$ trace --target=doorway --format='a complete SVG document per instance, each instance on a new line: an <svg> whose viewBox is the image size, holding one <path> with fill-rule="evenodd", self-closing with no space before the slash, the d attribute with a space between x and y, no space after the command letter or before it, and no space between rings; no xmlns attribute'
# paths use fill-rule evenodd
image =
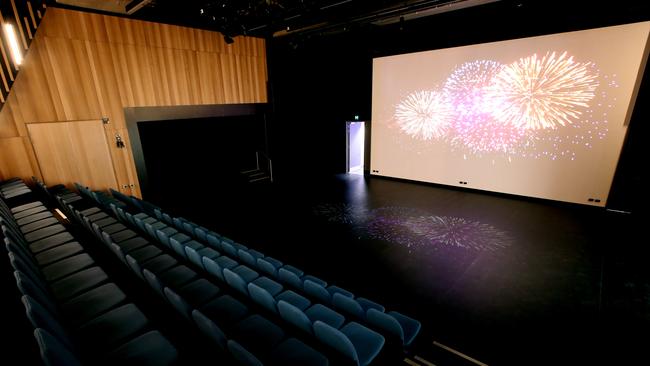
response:
<svg viewBox="0 0 650 366"><path fill-rule="evenodd" d="M76 181L91 187L95 190L117 189L118 186L115 171L105 130L105 126L101 120L89 120L85 121L70 121L27 124L29 134L45 185L63 184L70 188Z"/></svg>
<svg viewBox="0 0 650 366"><path fill-rule="evenodd" d="M346 143L347 149L347 173L363 175L364 173L365 147L365 121L350 121L346 123L347 139Z"/></svg>

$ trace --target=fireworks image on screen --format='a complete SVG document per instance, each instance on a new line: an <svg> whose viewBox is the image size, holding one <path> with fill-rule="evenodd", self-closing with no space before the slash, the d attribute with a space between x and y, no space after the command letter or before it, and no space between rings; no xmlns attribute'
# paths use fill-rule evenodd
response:
<svg viewBox="0 0 650 366"><path fill-rule="evenodd" d="M603 76L594 63L577 61L566 52L548 51L544 53L526 56L508 63L503 63L493 60L476 60L460 64L453 69L440 90L418 91L411 93L396 106L393 119L403 134L422 142L450 144L453 150L468 155L496 157L500 155L510 161L513 156L529 157L554 160L562 158L575 160L577 151L582 148L589 149L594 141L605 137L607 133L607 114L595 115L595 111L610 108L602 105L608 97L607 88L617 87L614 76Z"/></svg>
<svg viewBox="0 0 650 366"><path fill-rule="evenodd" d="M619 87L618 83L615 75L601 75L602 82L597 93L591 103L592 107L585 110L580 121L575 122L559 131L554 129L540 130L532 134L531 143L522 155L538 159L548 159L552 160L565 159L575 160L583 151L591 149L599 141L605 139L609 131L608 125L609 121L608 112L615 107L617 101L616 97L610 97L610 91Z"/></svg>
<svg viewBox="0 0 650 366"><path fill-rule="evenodd" d="M456 114L455 119L469 121L476 119L481 120L492 112L490 104L490 99L486 98L486 89L492 85L492 81L495 75L502 69L503 65L499 62L488 60L479 60L465 63L456 68L448 78L444 86L444 90Z"/></svg>
<svg viewBox="0 0 650 366"><path fill-rule="evenodd" d="M581 109L589 107L589 102L595 97L595 91L599 84L598 75L595 71L592 63L577 62L565 52L559 55L555 52L548 52L540 58L537 54L522 58L502 68L492 79L492 85L488 88L487 97L492 100L495 119L521 128L534 129L556 128L570 124L580 119L582 113Z"/></svg>
<svg viewBox="0 0 650 366"><path fill-rule="evenodd" d="M445 135L450 123L452 116L452 112L450 105L444 94L436 91L418 91L409 95L401 102L396 107L394 117L402 132L407 134L416 139L425 140L430 140L435 138L439 138Z"/></svg>

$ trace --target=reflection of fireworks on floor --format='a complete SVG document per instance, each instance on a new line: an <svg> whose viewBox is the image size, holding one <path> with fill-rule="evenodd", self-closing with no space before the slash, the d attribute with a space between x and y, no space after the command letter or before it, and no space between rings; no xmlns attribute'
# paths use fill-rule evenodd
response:
<svg viewBox="0 0 650 366"><path fill-rule="evenodd" d="M421 240L413 235L403 224L406 218L426 214L425 212L416 209L401 207L382 207L371 211L369 215L369 219L366 225L366 231L368 236L373 239L394 243L398 243L409 248L418 246Z"/></svg>
<svg viewBox="0 0 650 366"><path fill-rule="evenodd" d="M457 217L441 216L420 216L407 219L403 224L406 227L414 234L422 240L422 244L433 245L441 245L454 247L458 247L480 251L495 251L512 245L512 239L507 233L496 228L490 225Z"/></svg>
<svg viewBox="0 0 650 366"><path fill-rule="evenodd" d="M344 203L326 203L318 205L313 208L313 213L318 216L324 217L328 221L334 223L349 224L353 224L355 225L363 223L367 219L368 213L367 208Z"/></svg>
<svg viewBox="0 0 650 366"><path fill-rule="evenodd" d="M451 248L460 248L481 251L496 251L512 245L512 239L507 233L487 224L458 217L442 216L432 216L422 210L412 208L393 206L377 208L369 211L363 207L342 203L322 204L315 207L313 211L316 215L324 217L330 222L351 225L356 229L358 236L398 244L411 250Z"/></svg>

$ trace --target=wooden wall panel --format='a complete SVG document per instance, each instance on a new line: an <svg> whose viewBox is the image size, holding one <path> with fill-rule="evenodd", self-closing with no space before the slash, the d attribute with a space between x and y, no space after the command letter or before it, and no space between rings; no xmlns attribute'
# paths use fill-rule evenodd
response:
<svg viewBox="0 0 650 366"><path fill-rule="evenodd" d="M142 106L166 106L233 103L262 103L267 101L266 87L267 75L264 39L236 36L234 44L225 44L221 33L55 8L48 8L0 115L0 138L22 137L29 142L26 124L40 122L110 119L106 132L117 176L117 188L126 193L140 195L133 159L128 144L126 149L117 149L113 144L116 131L128 142L123 108ZM35 170L39 173L30 144L31 155L24 153L31 164L24 172Z"/></svg>
<svg viewBox="0 0 650 366"><path fill-rule="evenodd" d="M97 189L106 189L116 187L117 181L104 126L101 120L84 121L49 123L34 123L27 126L44 182L49 185L62 184L72 187L74 182L82 182Z"/></svg>
<svg viewBox="0 0 650 366"><path fill-rule="evenodd" d="M27 139L22 137L15 137L11 138L0 138L0 151L2 155L0 157L0 175L5 179L18 176L28 179L34 176L39 176L37 167L32 165L32 159L33 153L28 150L31 149L31 145Z"/></svg>

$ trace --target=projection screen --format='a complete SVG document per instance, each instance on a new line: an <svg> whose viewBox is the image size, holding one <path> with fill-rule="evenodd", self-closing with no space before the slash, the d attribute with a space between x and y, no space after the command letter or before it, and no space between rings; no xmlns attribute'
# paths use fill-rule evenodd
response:
<svg viewBox="0 0 650 366"><path fill-rule="evenodd" d="M373 59L372 121L371 130L371 174L577 203L605 206L646 62L650 21L617 26L378 58Z"/></svg>

